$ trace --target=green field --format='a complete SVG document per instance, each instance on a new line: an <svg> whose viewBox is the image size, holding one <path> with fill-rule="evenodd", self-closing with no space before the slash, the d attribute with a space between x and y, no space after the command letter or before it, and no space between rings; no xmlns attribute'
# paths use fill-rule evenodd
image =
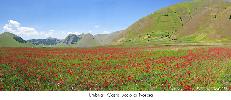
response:
<svg viewBox="0 0 231 100"><path fill-rule="evenodd" d="M0 90L16 90L23 91L21 90L40 91L48 90L81 91L123 91L191 91L227 91L231 89L231 49L223 47L194 47L171 46L169 47L148 47L144 48L142 47L124 48L115 47L87 48L83 49L77 48L0 48Z"/></svg>

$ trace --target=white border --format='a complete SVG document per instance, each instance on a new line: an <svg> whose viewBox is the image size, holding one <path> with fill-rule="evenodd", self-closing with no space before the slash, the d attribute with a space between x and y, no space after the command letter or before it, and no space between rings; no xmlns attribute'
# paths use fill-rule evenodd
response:
<svg viewBox="0 0 231 100"><path fill-rule="evenodd" d="M3 100L45 100L71 100L116 100L120 99L125 100L144 100L142 99L149 100L220 100L227 100L231 98L231 92L229 91L217 91L211 92L203 91L199 92L199 91L188 92L184 92L174 91L172 92L158 91L151 92L147 91L78 91L80 92L70 91L65 92L57 91L41 91L43 92L36 91L32 92L34 91L25 92L25 91L20 92L12 91L14 92L6 91L7 92L2 91L1 93L0 91L0 99ZM140 96L134 97L122 97L122 95L126 94L130 94L134 96L134 94L138 94L139 96L139 92L141 94L151 94L154 96L152 97L138 97ZM90 97L89 95L93 94L97 93L95 94L105 95L102 97ZM118 96L119 94L119 97L110 97L108 96L113 95Z"/></svg>

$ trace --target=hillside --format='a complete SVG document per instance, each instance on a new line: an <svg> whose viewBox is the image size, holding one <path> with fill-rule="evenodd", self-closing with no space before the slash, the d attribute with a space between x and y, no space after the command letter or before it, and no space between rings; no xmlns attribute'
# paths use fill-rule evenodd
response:
<svg viewBox="0 0 231 100"><path fill-rule="evenodd" d="M33 45L29 43L26 43L28 42L24 40L20 37L8 32L3 32L5 33L0 34L0 47L32 47Z"/></svg>
<svg viewBox="0 0 231 100"><path fill-rule="evenodd" d="M231 29L230 31L231 23L231 2L224 2L221 0L194 0L190 1L184 2L165 8L161 9L139 20L122 32L122 36L113 42L119 44L143 44L176 43L231 43Z"/></svg>
<svg viewBox="0 0 231 100"><path fill-rule="evenodd" d="M102 46L113 45L113 41L119 38L120 38L121 35L123 31L117 31L115 32L114 32L110 34L98 34L94 36L96 40L97 40L101 47Z"/></svg>
<svg viewBox="0 0 231 100"><path fill-rule="evenodd" d="M70 34L63 40L55 39L35 39L29 40L29 43L21 38L15 35L8 33L1 34L0 45L4 47L5 46L20 46L27 46L31 43L37 45L56 47L85 47L108 46L112 45L127 46L147 45L166 44L199 44L197 45L206 44L231 44L231 29L230 31L231 23L231 4L230 0L186 0L186 1L161 9L139 20L127 28L127 29L111 33L112 34L99 34L93 35L89 33L80 35Z"/></svg>
<svg viewBox="0 0 231 100"><path fill-rule="evenodd" d="M55 45L61 42L61 40L54 38L48 37L50 38L42 39L34 39L28 40L26 41L35 45Z"/></svg>
<svg viewBox="0 0 231 100"><path fill-rule="evenodd" d="M80 39L80 37L74 34L69 34L63 41L64 44L69 45L77 43Z"/></svg>
<svg viewBox="0 0 231 100"><path fill-rule="evenodd" d="M80 42L75 43L77 44L77 47L91 47L100 46L100 44L95 38L92 34L88 33L89 34L82 34L80 37L82 38L78 41Z"/></svg>
<svg viewBox="0 0 231 100"><path fill-rule="evenodd" d="M92 47L101 46L103 45L98 42L100 41L99 38L95 39L97 38L93 35L89 33L85 34L77 35L74 34L70 34L61 42L53 46L56 47L78 47L85 48ZM104 39L103 37L105 36L101 35L100 34L100 39Z"/></svg>

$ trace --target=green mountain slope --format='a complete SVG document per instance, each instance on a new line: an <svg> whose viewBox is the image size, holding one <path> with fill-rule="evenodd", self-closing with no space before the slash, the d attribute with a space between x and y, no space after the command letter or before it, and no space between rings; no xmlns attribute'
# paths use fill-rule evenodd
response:
<svg viewBox="0 0 231 100"><path fill-rule="evenodd" d="M91 47L100 46L100 44L92 34L88 33L89 34L84 34L80 37L82 38L77 42L77 47Z"/></svg>
<svg viewBox="0 0 231 100"><path fill-rule="evenodd" d="M114 40L116 40L121 37L121 35L123 31L117 31L115 32L114 32L110 34L98 34L94 36L97 41L100 45L101 46L105 46L112 45Z"/></svg>
<svg viewBox="0 0 231 100"><path fill-rule="evenodd" d="M33 45L32 44L28 43L20 37L17 36L13 34L8 32L3 32L5 33L0 34L0 47L32 47Z"/></svg>
<svg viewBox="0 0 231 100"><path fill-rule="evenodd" d="M190 1L184 2L165 8L161 9L160 10L141 19L123 31L122 36L113 42L119 44L125 44L132 45L137 44L170 43L226 43L231 42L231 29L230 31L231 23L231 2L225 2L222 0L194 0Z"/></svg>
<svg viewBox="0 0 231 100"><path fill-rule="evenodd" d="M99 41L101 41L98 39L105 39L103 38L105 37L100 35L96 40L96 37L89 33L86 34L76 35L75 36L79 38L72 38L68 39L68 41L73 43L66 43L65 40L66 40L67 40L68 37L70 37L70 35L67 36L67 38L65 39L64 40L64 42L59 43L53 46L54 47L77 47L86 48L91 47L102 46ZM72 36L73 36L72 34L71 37Z"/></svg>

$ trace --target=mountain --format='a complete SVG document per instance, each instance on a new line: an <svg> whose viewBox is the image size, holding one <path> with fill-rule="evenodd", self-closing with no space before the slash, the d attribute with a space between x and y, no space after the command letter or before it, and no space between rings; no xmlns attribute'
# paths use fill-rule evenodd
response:
<svg viewBox="0 0 231 100"><path fill-rule="evenodd" d="M44 39L35 39L27 40L27 42L29 42L35 45L55 45L61 42L61 40L59 39L48 37L50 38Z"/></svg>
<svg viewBox="0 0 231 100"><path fill-rule="evenodd" d="M80 39L80 37L74 34L69 34L63 41L63 43L69 45L77 43Z"/></svg>
<svg viewBox="0 0 231 100"><path fill-rule="evenodd" d="M94 36L96 40L97 40L101 47L102 46L113 45L113 41L121 37L120 35L122 34L123 30L121 31L114 32L110 34L97 34Z"/></svg>
<svg viewBox="0 0 231 100"><path fill-rule="evenodd" d="M55 44L55 47L79 47L84 48L91 47L102 46L99 42L95 37L95 36L89 33L85 34L84 33L80 35L70 34L60 43L59 42L56 46Z"/></svg>
<svg viewBox="0 0 231 100"><path fill-rule="evenodd" d="M88 33L87 34L83 34L79 36L81 37L80 41L77 42L77 47L91 47L100 46L100 44L92 34Z"/></svg>
<svg viewBox="0 0 231 100"><path fill-rule="evenodd" d="M114 40L115 39L119 38L121 33L123 32L121 31L116 31L118 32L114 32L110 34L99 34L93 35L89 33L84 34L84 33L80 35L70 34L64 39L62 43L57 44L56 47L79 47L84 48L100 46L107 46L112 45L112 44Z"/></svg>
<svg viewBox="0 0 231 100"><path fill-rule="evenodd" d="M230 31L231 23L231 3L227 0L226 1L220 0L187 0L187 1L161 9L139 20L133 24L123 31L119 38L113 41L113 43L118 44L128 44L132 45L139 44L148 44L171 43L231 43L231 29Z"/></svg>
<svg viewBox="0 0 231 100"><path fill-rule="evenodd" d="M9 45L10 46L16 45L17 46L25 45L29 43L37 44L52 45L55 47L84 47L107 46L113 45L128 46L145 45L168 44L186 44L190 43L195 44L213 44L217 43L222 44L227 44L231 43L231 0L185 0L185 1L156 11L149 15L142 18L127 28L127 29L111 33L112 34L101 34L93 35L89 33L80 35L70 34L63 40L53 39L55 38L41 39L34 39L27 42L21 38L15 35L9 33L1 34L0 38L0 45L5 46Z"/></svg>
<svg viewBox="0 0 231 100"><path fill-rule="evenodd" d="M108 46L113 45L113 41L120 37L120 36L122 33L122 31L116 31L118 32L114 32L110 34L99 34L93 35L89 33L88 34L84 34L80 35L81 38L79 42L77 42L77 47L89 47L104 46Z"/></svg>
<svg viewBox="0 0 231 100"><path fill-rule="evenodd" d="M24 40L20 37L14 34L7 32L3 32L5 33L0 34L0 47L32 47L33 45L29 43L26 43L28 42Z"/></svg>

